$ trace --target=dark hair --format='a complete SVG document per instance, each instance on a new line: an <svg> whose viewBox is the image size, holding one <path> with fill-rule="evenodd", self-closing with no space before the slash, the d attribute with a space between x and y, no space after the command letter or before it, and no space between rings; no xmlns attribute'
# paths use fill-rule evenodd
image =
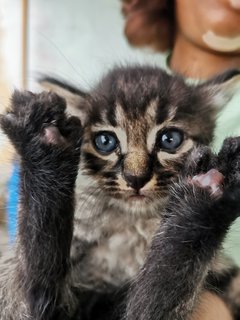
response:
<svg viewBox="0 0 240 320"><path fill-rule="evenodd" d="M137 47L149 46L159 51L164 51L171 48L173 44L175 33L174 1L175 0L122 0L122 10L126 19L125 30L125 34L130 44Z"/></svg>

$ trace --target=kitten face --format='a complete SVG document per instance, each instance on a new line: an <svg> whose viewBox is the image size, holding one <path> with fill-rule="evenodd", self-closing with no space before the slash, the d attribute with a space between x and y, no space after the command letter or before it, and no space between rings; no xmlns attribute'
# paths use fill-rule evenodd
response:
<svg viewBox="0 0 240 320"><path fill-rule="evenodd" d="M194 146L203 141L207 143L211 140L213 126L212 115L210 111L206 127L206 117L200 117L202 98L192 91L179 79L173 79L164 73L154 73L150 72L140 73L125 71L107 77L91 96L88 102L90 106L88 117L85 127L82 148L81 169L83 174L92 177L96 185L112 204L130 211L145 211L164 203L168 194L168 188L172 181L176 179L183 165L187 155Z"/></svg>
<svg viewBox="0 0 240 320"><path fill-rule="evenodd" d="M87 93L77 89L56 79L46 78L41 81L42 85L66 98L70 112L80 117L84 128L80 168L80 176L84 174L84 179L79 179L79 188L89 195L89 199L94 195L94 205L105 202L110 206L114 206L129 213L154 212L160 212L156 208L163 204L166 199L171 182L177 178L188 154L198 144L208 144L212 141L216 114L231 98L239 83L239 70L231 70L210 80L204 84L192 86L187 85L182 78L176 75L171 76L157 67L134 67L116 68L105 76L93 90ZM103 200L96 202L96 197Z"/></svg>
<svg viewBox="0 0 240 320"><path fill-rule="evenodd" d="M149 204L154 201L164 199L167 195L168 186L174 177L176 177L183 163L183 159L194 144L193 140L183 131L182 125L169 121L157 124L155 119L150 117L148 107L144 116L134 120L129 118L119 103L116 107L116 117L119 121L119 125L103 124L97 123L86 128L82 148L82 163L81 167L84 174L92 176L100 187L109 197L121 200L130 207L137 208Z"/></svg>

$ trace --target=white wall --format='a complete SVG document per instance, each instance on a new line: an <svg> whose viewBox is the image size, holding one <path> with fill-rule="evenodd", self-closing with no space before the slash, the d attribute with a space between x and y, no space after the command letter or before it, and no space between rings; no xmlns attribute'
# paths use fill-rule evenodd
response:
<svg viewBox="0 0 240 320"><path fill-rule="evenodd" d="M82 86L88 87L94 81L104 72L114 64L119 63L149 62L160 64L162 57L160 54L153 54L146 51L130 48L123 34L124 22L121 13L121 7L120 0L71 0L67 1L59 0L30 0L29 53L29 77L30 85L33 85L35 72L43 72L49 74L56 74Z"/></svg>

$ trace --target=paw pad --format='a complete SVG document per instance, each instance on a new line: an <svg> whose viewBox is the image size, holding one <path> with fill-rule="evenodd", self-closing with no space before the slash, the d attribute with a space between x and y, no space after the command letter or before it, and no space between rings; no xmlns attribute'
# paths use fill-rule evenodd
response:
<svg viewBox="0 0 240 320"><path fill-rule="evenodd" d="M211 169L206 173L197 175L192 178L192 183L201 187L201 188L208 189L209 189L210 192L212 196L217 197L221 196L223 191L222 188L224 180L224 176L217 170L215 169Z"/></svg>
<svg viewBox="0 0 240 320"><path fill-rule="evenodd" d="M47 127L43 129L43 134L42 138L45 143L48 144L60 145L66 143L66 139L61 135L59 130L56 126L52 125Z"/></svg>

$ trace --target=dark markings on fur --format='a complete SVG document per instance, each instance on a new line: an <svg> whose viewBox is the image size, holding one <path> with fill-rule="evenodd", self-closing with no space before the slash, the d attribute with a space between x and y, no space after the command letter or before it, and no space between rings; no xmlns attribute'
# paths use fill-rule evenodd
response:
<svg viewBox="0 0 240 320"><path fill-rule="evenodd" d="M111 187L115 187L113 186L117 187L118 186L117 182L113 180L113 182L111 179L110 181L106 181L105 184L106 186Z"/></svg>
<svg viewBox="0 0 240 320"><path fill-rule="evenodd" d="M169 75L157 68L149 67L114 68L89 94L52 79L48 80L79 97L76 107L86 114L81 118L83 129L78 119L65 115L65 101L53 93L34 94L27 92L13 94L12 105L6 115L1 116L1 125L21 157L21 179L18 236L15 256L8 266L3 264L0 276L0 319L69 320L123 319L128 320L185 320L189 318L209 272L219 272L215 285L226 289L224 298L232 310L239 309L238 290L233 297L228 290L234 284L230 274L223 279L224 268L218 271L210 268L219 251L223 240L231 224L240 213L239 137L227 139L218 155L213 155L207 147L197 149L191 152L200 143L208 144L212 139L218 103L226 104L231 96L230 84L223 82L240 73L231 72L200 86L187 86L181 77ZM94 124L113 127L126 135L123 142L124 154L118 149L113 156L105 159L90 152L91 129ZM148 150L147 138L152 147L157 143L153 133L159 123L169 127L173 122L191 141L189 149L179 148L163 160L158 160L155 148ZM211 196L208 189L193 184L189 177L200 172L207 172L211 168L218 169L226 176L222 194L218 199ZM127 190L126 168L131 171L132 179L140 179L146 172L149 179L149 200L132 207ZM80 148L82 173L95 179L93 186L78 190L76 208L76 216L74 221L74 187L78 171ZM49 142L45 129L55 126L51 133L57 138ZM168 199L166 206L162 208L166 195ZM85 139L80 147L82 131ZM95 195L97 184L99 196Z"/></svg>
<svg viewBox="0 0 240 320"><path fill-rule="evenodd" d="M86 152L81 156L84 158L85 166L86 169L90 170L91 175L92 174L95 174L101 172L104 168L107 163L107 161L100 158L91 153Z"/></svg>
<svg viewBox="0 0 240 320"><path fill-rule="evenodd" d="M159 104L157 108L156 117L156 123L159 124L160 124L167 120L169 116L169 101L165 98L166 99L161 99L161 101L159 101Z"/></svg>
<svg viewBox="0 0 240 320"><path fill-rule="evenodd" d="M109 172L103 172L101 173L103 177L103 178L110 179L111 179L111 181L115 179L115 177L116 173L111 171L107 171Z"/></svg>
<svg viewBox="0 0 240 320"><path fill-rule="evenodd" d="M43 82L47 82L51 83L68 91L74 94L78 95L82 97L86 97L88 95L85 92L73 86L72 85L55 78L51 77L40 77L39 79L39 83Z"/></svg>

